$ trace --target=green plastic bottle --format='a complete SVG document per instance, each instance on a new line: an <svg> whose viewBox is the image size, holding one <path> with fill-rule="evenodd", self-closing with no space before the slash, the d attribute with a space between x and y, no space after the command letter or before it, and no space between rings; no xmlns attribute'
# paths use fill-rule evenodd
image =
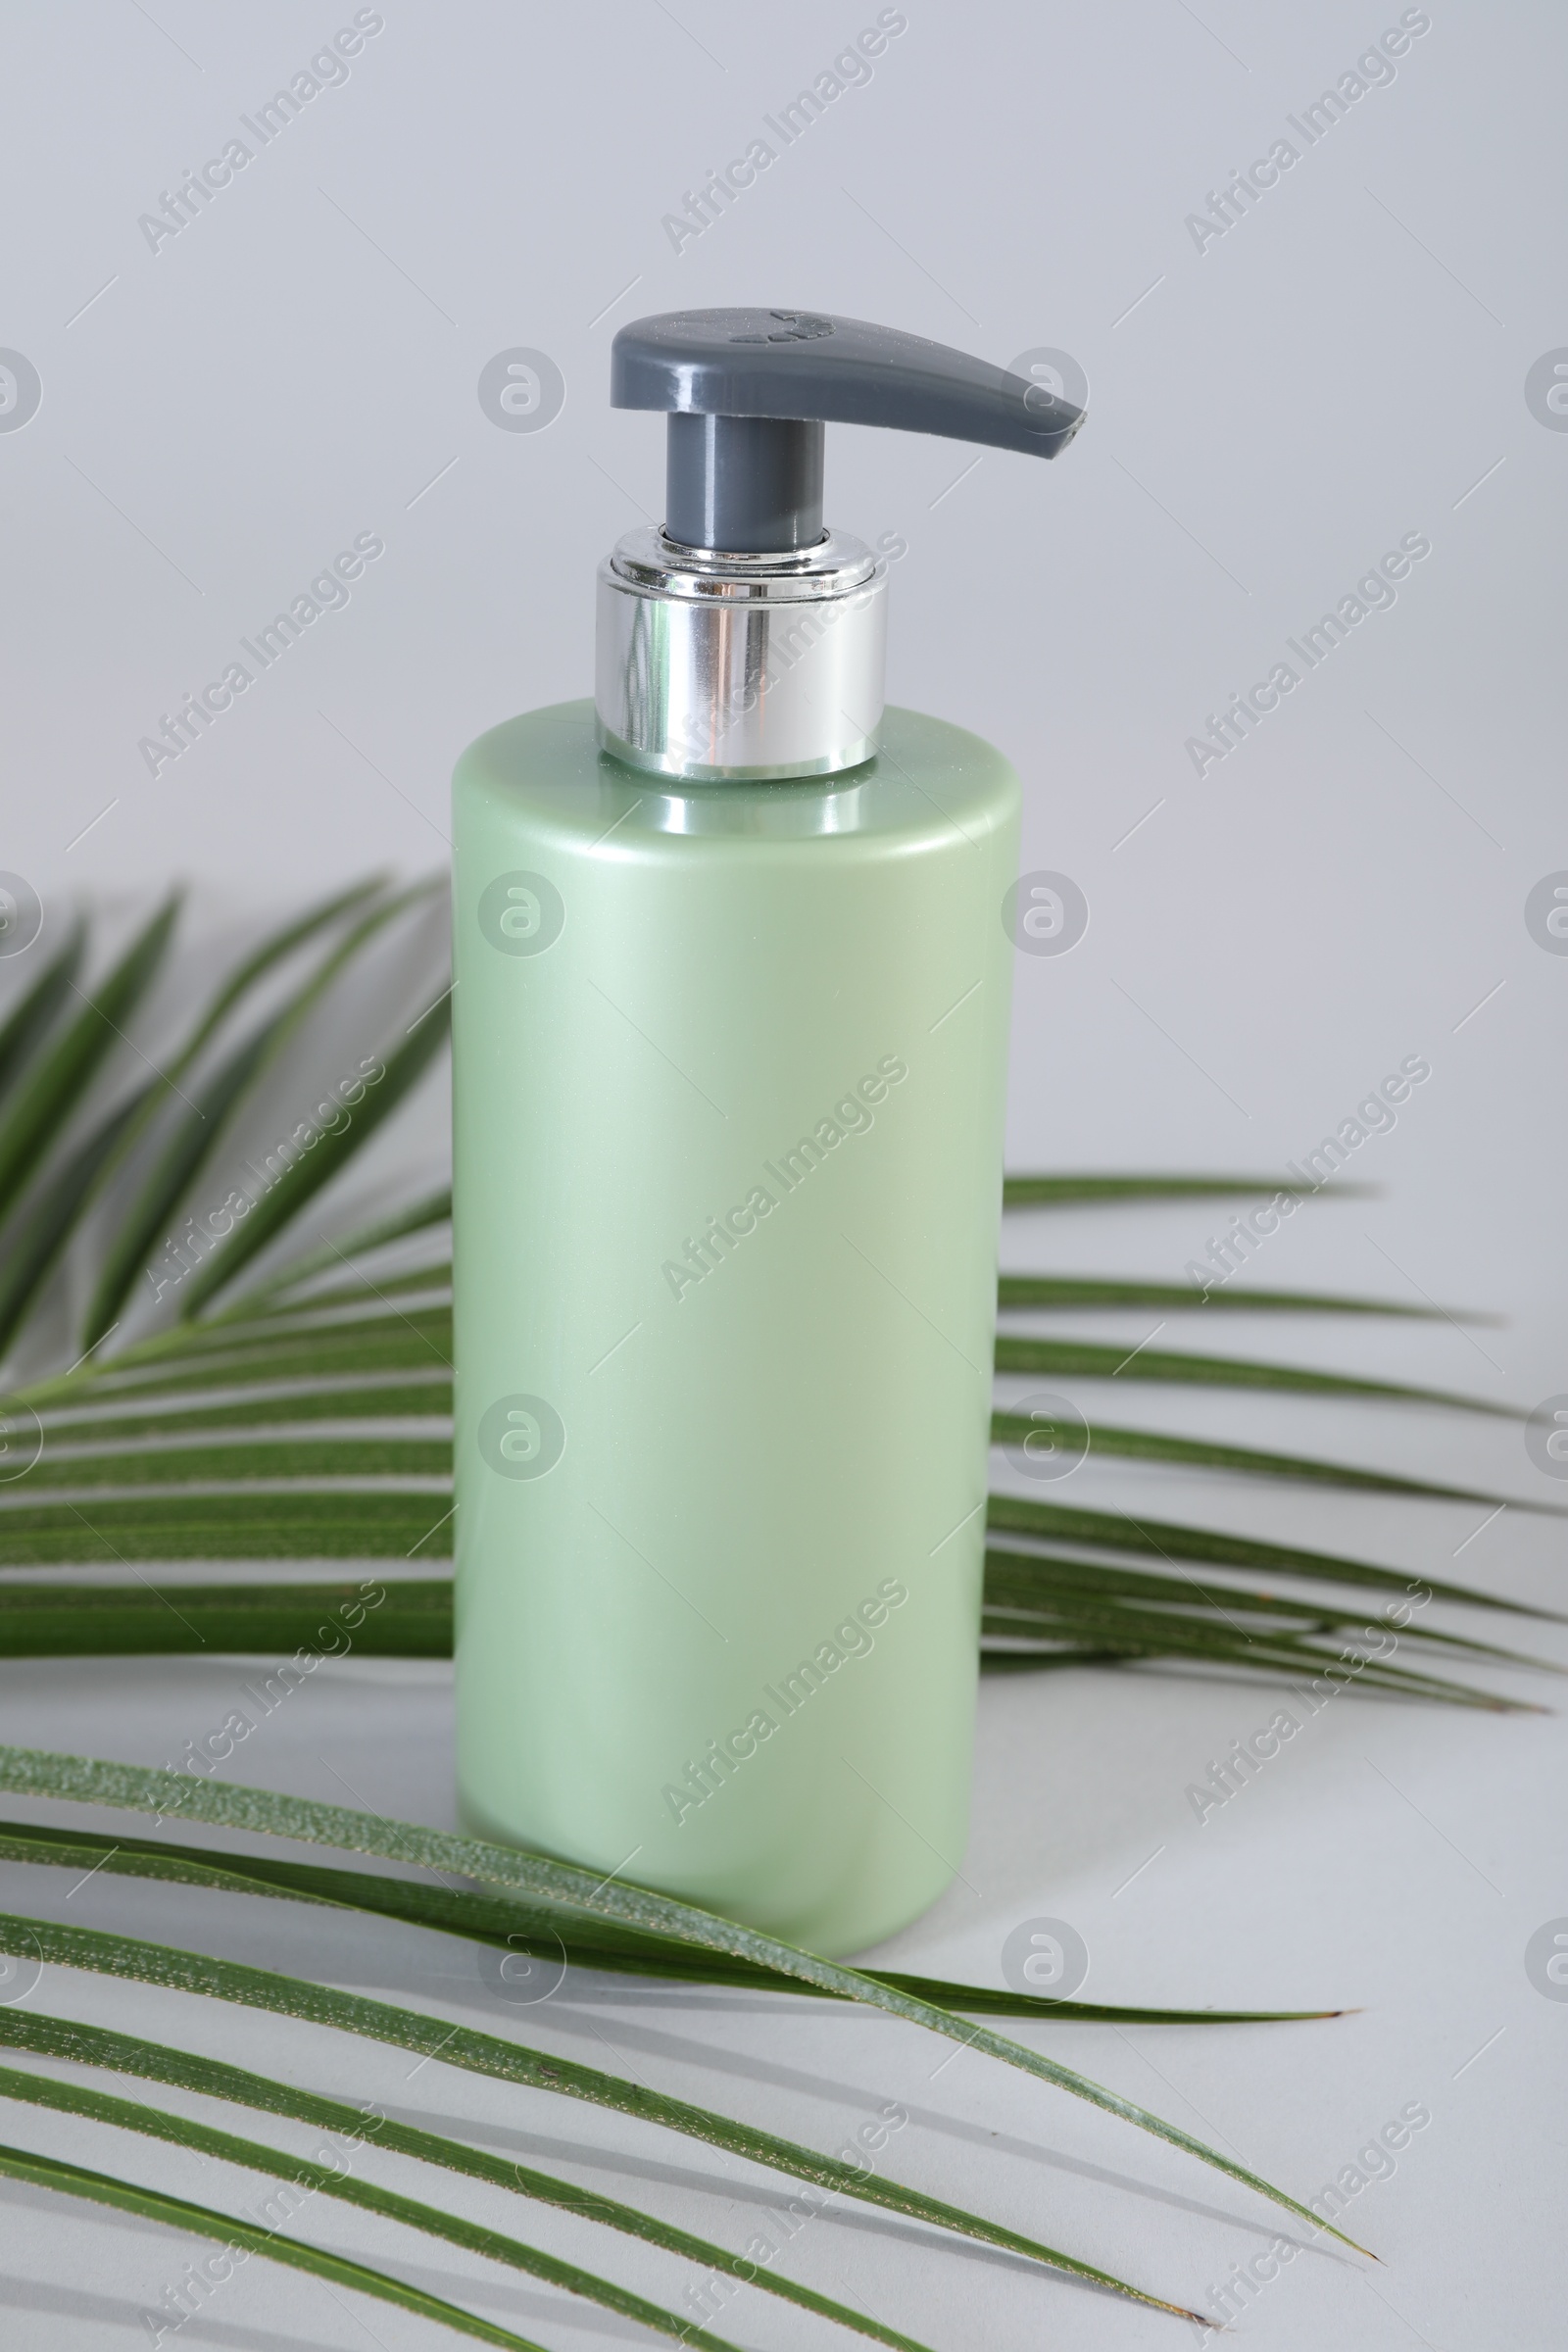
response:
<svg viewBox="0 0 1568 2352"><path fill-rule="evenodd" d="M830 1955L866 1947L922 1912L959 1867L965 1838L976 1680L1011 956L1002 906L1017 872L1018 781L996 750L944 721L881 706L885 561L820 523L822 419L883 421L1054 455L1080 418L1018 378L914 338L808 313L723 312L641 321L616 337L612 398L671 416L666 524L624 541L601 570L598 693L510 721L468 748L455 773L458 1774L465 1816L478 1832L658 1887Z"/></svg>

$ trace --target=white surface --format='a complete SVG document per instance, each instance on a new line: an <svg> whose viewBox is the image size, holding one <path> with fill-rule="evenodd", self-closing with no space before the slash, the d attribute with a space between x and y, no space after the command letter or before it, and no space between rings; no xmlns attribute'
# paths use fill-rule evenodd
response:
<svg viewBox="0 0 1568 2352"><path fill-rule="evenodd" d="M212 209L155 257L135 220L353 12L101 6L12 11L1 163L14 237L1 337L40 368L43 408L0 448L11 554L0 595L13 688L0 728L5 854L58 915L73 888L147 888L178 869L272 904L385 859L421 869L445 858L445 776L462 742L509 712L585 688L594 562L659 497L661 429L602 404L609 336L623 318L679 304L780 299L889 320L1005 359L1044 342L1074 351L1092 381L1092 424L1053 468L936 443L834 430L829 513L863 536L899 529L890 692L983 730L1017 759L1027 789L1025 864L1071 871L1093 907L1088 939L1065 960L1019 959L1011 1164L1270 1167L1312 1147L1406 1054L1426 1054L1434 1076L1354 1165L1386 1198L1318 1205L1268 1246L1256 1277L1507 1308L1507 1331L1202 1330L1203 1342L1537 1399L1562 1389L1563 960L1527 937L1524 896L1568 858L1561 808L1564 437L1526 411L1525 370L1560 342L1563 19L1541 5L1451 11L1254 213L1200 257L1182 220L1399 15L1393 7L909 8L909 31L734 211L677 259L659 221L875 11L386 9L386 31ZM995 1979L1004 1934L1039 1913L1071 1919L1091 1945L1090 1996L1172 2002L1365 2002L1363 2014L1322 2026L1041 2034L1041 2042L1309 2196L1411 2100L1434 2121L1350 2211L1383 2270L1316 2248L1269 2286L1236 2331L1260 2346L1530 2352L1559 2342L1564 2005L1540 1998L1521 1964L1529 1934L1563 1912L1563 1725L1343 1699L1240 1800L1199 1828L1182 1790L1270 1701L1215 1683L1084 1672L986 1689L966 1885L897 1945L905 1963ZM751 2117L821 2143L892 2096L912 2109L892 2152L903 2175L1193 2301L1275 2234L1267 2207L1060 2095L848 2011L575 1987L539 2014L539 2037ZM454 2120L494 2145L577 2150L583 2176L743 2245L767 2185L677 2142L454 2075L292 2028L83 1982L61 1991L86 2012ZM938 2345L1173 2343L1175 2324L867 2216L839 2213L785 2258ZM1445 1506L1366 1505L1087 1469L1073 1488L1558 1598L1562 1541L1551 1525ZM321 1674L247 1761L270 1784L448 1821L451 1725L444 1672ZM148 2341L138 2315L186 2259L164 2235L6 2187L0 2307L17 2352L89 2352ZM397 1931L98 1881L67 1913L299 1965L470 2016L479 1997L461 1950ZM160 1763L226 1705L228 1670L185 1662L0 1670L6 1738ZM1160 1396L1159 1421L1537 1493L1516 1429L1424 1415ZM387 556L242 705L154 782L136 739L360 530ZM1182 747L1204 717L1412 529L1434 554L1248 744L1199 781ZM439 2342L433 2329L255 2266L177 2339L236 2352ZM1177 1277L1218 1222L1194 1208L1019 1222L1007 1260ZM378 2248L554 2346L626 2338L580 2307L338 2215L309 2221L330 2243ZM479 368L514 344L549 350L567 378L566 408L542 435L499 433L476 404ZM754 2295L727 2316L742 2343L805 2345L816 2326ZM127 2141L114 2162L200 2196L250 2189ZM616 2275L678 2300L682 2266L607 2244ZM6 1871L18 1906L65 1905L69 1878ZM17 2138L76 2148L72 2129L7 2113Z"/></svg>

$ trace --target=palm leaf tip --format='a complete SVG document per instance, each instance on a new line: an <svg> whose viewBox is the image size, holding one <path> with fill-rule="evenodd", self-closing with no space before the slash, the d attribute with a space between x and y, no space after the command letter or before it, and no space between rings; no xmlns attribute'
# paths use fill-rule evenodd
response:
<svg viewBox="0 0 1568 2352"><path fill-rule="evenodd" d="M1243 1176L1173 1173L1127 1174L1119 1172L1056 1171L1011 1173L1004 1178L1003 1206L1007 1209L1041 1206L1231 1198L1288 1197L1301 1199L1313 1197L1320 1187L1284 1176ZM1375 1197L1380 1188L1372 1185L1336 1183L1332 1197L1343 1200Z"/></svg>
<svg viewBox="0 0 1568 2352"><path fill-rule="evenodd" d="M1497 1324L1502 1318L1439 1307L1343 1295L1220 1288L1118 1278L1004 1273L999 1277L998 1305L1003 1310L1047 1309L1058 1307L1108 1308L1151 1307L1179 1312L1212 1306L1231 1310L1385 1316L1403 1319Z"/></svg>

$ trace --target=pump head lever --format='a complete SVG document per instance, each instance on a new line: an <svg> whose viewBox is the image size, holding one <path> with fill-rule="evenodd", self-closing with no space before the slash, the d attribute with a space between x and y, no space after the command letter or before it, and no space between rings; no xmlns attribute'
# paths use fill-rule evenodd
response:
<svg viewBox="0 0 1568 2352"><path fill-rule="evenodd" d="M665 531L682 545L746 553L781 552L814 545L820 538L824 422L839 421L926 433L1050 458L1068 444L1086 413L1038 383L926 338L854 319L793 310L745 309L665 314L634 321L615 334L612 355L612 405L664 412L669 417Z"/></svg>

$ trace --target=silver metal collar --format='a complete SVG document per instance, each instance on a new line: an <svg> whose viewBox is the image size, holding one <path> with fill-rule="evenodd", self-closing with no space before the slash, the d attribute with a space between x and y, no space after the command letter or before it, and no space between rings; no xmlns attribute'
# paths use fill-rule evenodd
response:
<svg viewBox="0 0 1568 2352"><path fill-rule="evenodd" d="M783 554L748 555L685 547L656 528L643 528L622 538L598 574L596 701L600 747L640 770L697 780L771 780L837 773L871 758L877 747L884 698L887 563L853 536L828 531L814 547Z"/></svg>

